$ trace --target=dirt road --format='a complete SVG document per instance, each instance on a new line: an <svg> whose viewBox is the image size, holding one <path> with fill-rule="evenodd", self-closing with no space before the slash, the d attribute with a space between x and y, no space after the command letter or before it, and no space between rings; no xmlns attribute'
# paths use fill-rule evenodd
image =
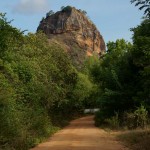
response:
<svg viewBox="0 0 150 150"><path fill-rule="evenodd" d="M72 121L70 124L70 125L65 128L52 136L51 138L46 141L48 142L43 143L32 149L30 150L127 150L126 148L117 141L115 139L113 136L101 129L95 127L94 124L93 116L88 116Z"/></svg>

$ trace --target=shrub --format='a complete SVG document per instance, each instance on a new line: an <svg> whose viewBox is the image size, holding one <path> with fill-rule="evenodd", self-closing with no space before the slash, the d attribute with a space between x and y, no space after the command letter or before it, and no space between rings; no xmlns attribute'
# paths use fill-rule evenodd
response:
<svg viewBox="0 0 150 150"><path fill-rule="evenodd" d="M120 140L124 142L126 146L127 145L130 149L137 150L149 150L150 148L150 130L132 130L134 131L126 132L124 133L119 135L118 138Z"/></svg>
<svg viewBox="0 0 150 150"><path fill-rule="evenodd" d="M124 119L124 124L130 129L134 129L138 127L144 128L148 123L148 111L146 109L142 104L139 108L138 106L137 109L133 112L125 112L124 115L125 116Z"/></svg>
<svg viewBox="0 0 150 150"><path fill-rule="evenodd" d="M148 121L148 112L144 106L142 104L141 106L137 108L137 111L136 109L134 113L136 117L136 126L138 127L142 127L143 128L147 125Z"/></svg>
<svg viewBox="0 0 150 150"><path fill-rule="evenodd" d="M116 111L114 116L110 118L105 120L105 121L108 125L110 128L114 129L118 129L120 125L120 122L119 115Z"/></svg>
<svg viewBox="0 0 150 150"><path fill-rule="evenodd" d="M98 126L105 124L107 123L105 122L107 117L108 119L109 117L108 116L110 115L106 114L107 113L103 110L101 110L95 113L95 125Z"/></svg>

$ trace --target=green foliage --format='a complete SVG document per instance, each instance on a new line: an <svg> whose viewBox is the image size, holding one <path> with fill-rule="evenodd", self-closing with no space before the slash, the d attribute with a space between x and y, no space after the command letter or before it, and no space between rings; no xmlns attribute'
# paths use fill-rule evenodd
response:
<svg viewBox="0 0 150 150"><path fill-rule="evenodd" d="M11 21L7 21L7 17L6 19L5 14L1 13L0 14L0 58L2 59L4 59L2 58L7 59L6 56L7 58L7 52L10 51L16 51L18 46L20 45L22 40L22 36L21 32L17 29L12 27L10 24Z"/></svg>
<svg viewBox="0 0 150 150"><path fill-rule="evenodd" d="M11 144L12 142L11 140L15 137L19 137L20 135L20 131L21 125L19 121L20 117L21 114L18 114L17 109L17 105L15 100L16 94L14 90L9 83L9 82L2 73L1 75L0 73L0 123L1 121L0 128L1 128L0 133L0 143L2 144L6 144L8 139Z"/></svg>
<svg viewBox="0 0 150 150"><path fill-rule="evenodd" d="M108 118L108 115L106 111L102 110L101 110L97 112L96 111L95 118L95 124L96 126L100 126L104 124L105 124L105 119Z"/></svg>
<svg viewBox="0 0 150 150"><path fill-rule="evenodd" d="M24 35L21 31L11 26L10 22L8 22L4 14L0 14L0 123L0 149L7 149L26 150L33 146L56 131L62 125L66 125L66 121L71 118L73 114L82 111L83 108L95 107L99 107L100 111L96 113L96 125L100 125L103 123L108 124L113 128L115 128L122 124L125 119L128 127L144 127L147 123L147 117L150 110L150 40L150 24L149 20L145 20L137 27L132 29L133 33L133 45L130 43L122 39L115 42L109 42L107 45L107 53L99 59L95 56L94 56L86 60L84 68L79 68L76 70L67 54L61 46L54 41L49 42L44 34L40 33ZM73 48L77 50L73 52L72 55L76 55L80 49L69 42L73 45ZM62 11L71 11L72 7L68 6L62 9Z"/></svg>
<svg viewBox="0 0 150 150"><path fill-rule="evenodd" d="M60 126L65 124L72 117L74 113L79 112L83 107L83 102L88 99L93 87L93 85L87 75L78 72L72 64L67 54L61 46L53 42L49 43L46 36L41 33L24 35L17 29L12 27L3 14L1 14L0 23L0 123L1 121L0 128L1 128L0 135L0 149L7 149L26 150L43 140L46 137L54 133Z"/></svg>
<svg viewBox="0 0 150 150"><path fill-rule="evenodd" d="M137 128L139 126L143 128L147 125L148 121L148 112L145 108L145 107L141 105L141 107L138 107L137 110L136 109L134 113L137 119L136 118L137 124Z"/></svg>
<svg viewBox="0 0 150 150"><path fill-rule="evenodd" d="M53 10L50 10L50 11L46 13L46 17L48 17L54 14Z"/></svg>
<svg viewBox="0 0 150 150"><path fill-rule="evenodd" d="M115 112L115 115L110 118L106 119L105 118L106 125L107 123L109 127L113 129L118 129L120 125L120 123L119 114Z"/></svg>
<svg viewBox="0 0 150 150"><path fill-rule="evenodd" d="M67 12L71 12L72 8L71 6L65 6L67 7L63 7L62 11Z"/></svg>
<svg viewBox="0 0 150 150"><path fill-rule="evenodd" d="M137 80L139 81L136 87L137 87L137 94L135 98L135 100L143 104L149 109L150 103L149 99L150 99L150 62L150 30L149 32L150 24L150 20L144 20L139 26L131 30L135 33L134 34L133 39L134 45L132 53L133 61L135 67L138 74L137 76ZM140 101L141 100L143 101Z"/></svg>
<svg viewBox="0 0 150 150"><path fill-rule="evenodd" d="M141 9L139 10L145 9L144 12L144 13L146 16L146 17L150 18L150 0L131 0L131 3L135 3L135 6L139 6L140 5L139 9Z"/></svg>
<svg viewBox="0 0 150 150"><path fill-rule="evenodd" d="M74 106L78 108L79 106L79 108L82 107L80 108L84 107L83 103L87 103L85 102L90 100L88 99L92 91L93 85L91 81L90 81L88 76L84 74L80 73L78 73L78 76L77 83L73 91L72 96L73 101L75 101L76 102Z"/></svg>
<svg viewBox="0 0 150 150"><path fill-rule="evenodd" d="M125 112L124 114L124 118L123 122L124 120L124 125L128 127L128 129L134 129L138 127L145 128L148 123L148 112L145 107L141 105L141 106L137 108L134 112Z"/></svg>
<svg viewBox="0 0 150 150"><path fill-rule="evenodd" d="M133 33L133 46L129 43L122 39L115 42L110 42L106 45L108 49L106 54L102 57L98 64L94 65L91 70L91 74L95 82L99 88L99 96L97 99L101 112L98 114L104 114L104 116L99 120L97 117L101 117L101 115L96 116L96 120L98 120L102 123L108 122L112 125L115 121L114 115L115 116L114 112L119 112L119 120L123 123L123 117L124 113L126 117L126 125L130 128L145 127L147 120L147 115L150 111L150 73L150 31L149 33L150 24L149 19L145 19L138 27L132 29ZM136 110L137 106L139 108ZM142 104L140 108L139 106Z"/></svg>
<svg viewBox="0 0 150 150"><path fill-rule="evenodd" d="M122 111L132 106L132 101L129 101L128 96L130 95L126 95L131 92L128 85L132 86L133 83L132 80L133 79L131 62L129 61L130 57L130 50L132 46L130 43L127 43L123 40L118 40L114 43L115 42L109 42L108 45L108 51L106 55L100 60L99 64L95 65L91 71L94 79L95 83L98 83L100 90L99 99L98 97L99 104L101 108L109 110L111 116L112 114L113 116L114 111L119 112L117 111Z"/></svg>
<svg viewBox="0 0 150 150"><path fill-rule="evenodd" d="M110 116L109 113L105 112L105 110L100 110L100 111L96 113L95 118L95 125L97 126L101 126L105 125L103 126L108 127L112 129L118 129L120 126L120 122L119 113L115 112L114 111L114 116L108 117Z"/></svg>

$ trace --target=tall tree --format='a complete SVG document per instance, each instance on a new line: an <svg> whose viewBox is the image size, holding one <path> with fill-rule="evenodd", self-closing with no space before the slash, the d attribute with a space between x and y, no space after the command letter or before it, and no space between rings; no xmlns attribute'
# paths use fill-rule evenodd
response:
<svg viewBox="0 0 150 150"><path fill-rule="evenodd" d="M133 33L134 33L133 38L133 43L134 45L132 53L133 62L135 67L137 68L138 74L137 78L138 80L137 96L136 96L138 101L139 101L148 107L150 111L150 29L150 21L149 19L142 21L141 25L137 26L137 27L132 29Z"/></svg>
<svg viewBox="0 0 150 150"><path fill-rule="evenodd" d="M133 101L131 100L132 96L134 93L133 87L134 83L134 74L133 72L131 59L130 52L132 45L124 40L122 39L120 40L115 41L117 42L110 42L107 44L107 48L108 48L107 52L104 56L100 61L101 62L97 65L93 66L93 70L92 68L91 71L94 81L98 84L99 88L99 97L97 100L99 103L100 108L110 115L113 115L114 111L118 111L120 112L128 109L132 107L133 105Z"/></svg>

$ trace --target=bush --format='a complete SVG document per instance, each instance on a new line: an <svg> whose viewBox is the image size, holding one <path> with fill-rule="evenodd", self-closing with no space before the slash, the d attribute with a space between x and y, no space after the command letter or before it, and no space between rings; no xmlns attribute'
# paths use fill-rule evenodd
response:
<svg viewBox="0 0 150 150"><path fill-rule="evenodd" d="M134 112L125 112L124 115L124 125L128 127L130 129L134 129L138 127L145 128L148 123L148 112L145 107L141 105L141 106L137 108Z"/></svg>
<svg viewBox="0 0 150 150"><path fill-rule="evenodd" d="M120 125L120 122L119 115L116 111L114 114L114 116L110 117L109 114L106 115L105 111L100 111L96 113L95 116L95 125L98 126L103 126L104 125L112 129L118 129Z"/></svg>
<svg viewBox="0 0 150 150"><path fill-rule="evenodd" d="M106 121L110 116L109 117L109 113L106 113L105 110L101 110L95 113L95 125L97 126L106 125L107 124Z"/></svg>
<svg viewBox="0 0 150 150"><path fill-rule="evenodd" d="M143 128L147 125L148 121L148 112L144 106L142 104L141 106L137 108L137 111L136 109L134 113L136 117L136 126L138 127L142 127Z"/></svg>
<svg viewBox="0 0 150 150"><path fill-rule="evenodd" d="M108 125L110 128L114 129L118 129L120 125L120 121L118 113L116 113L116 111L114 116L110 118L105 120L105 121Z"/></svg>

